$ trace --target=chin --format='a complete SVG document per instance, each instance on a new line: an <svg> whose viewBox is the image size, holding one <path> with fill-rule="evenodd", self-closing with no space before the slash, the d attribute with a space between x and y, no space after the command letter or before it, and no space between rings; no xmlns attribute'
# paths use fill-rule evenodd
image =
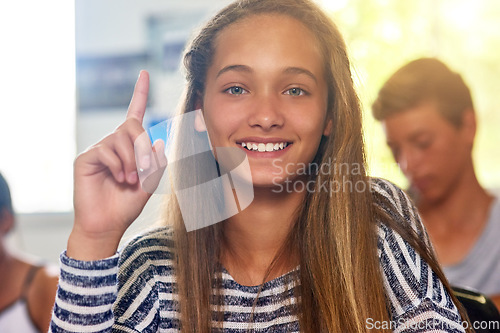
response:
<svg viewBox="0 0 500 333"><path fill-rule="evenodd" d="M253 177L252 181L254 187L271 188L276 187L280 187L284 180L283 178L278 176L276 177L269 177L269 175L266 176L268 177Z"/></svg>
<svg viewBox="0 0 500 333"><path fill-rule="evenodd" d="M432 204L433 205L438 204L444 200L445 199L445 195L444 195L439 191L431 189L430 190L424 191L416 191L417 195L417 196L421 202L424 202L428 204Z"/></svg>

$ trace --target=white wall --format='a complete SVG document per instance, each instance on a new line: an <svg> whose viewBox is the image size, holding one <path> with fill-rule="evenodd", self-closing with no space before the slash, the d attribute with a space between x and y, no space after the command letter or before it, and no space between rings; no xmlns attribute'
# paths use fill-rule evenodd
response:
<svg viewBox="0 0 500 333"><path fill-rule="evenodd" d="M139 52L146 47L146 32L145 20L150 15L163 12L176 13L187 13L191 11L199 11L206 12L207 17L229 2L228 0L186 0L182 1L176 0L75 0L76 26L76 52L87 55L102 55L123 53ZM68 236L71 230L73 219L73 212L57 212L53 213L18 214L16 227L8 238L8 244L15 251L19 251L30 254L47 261L57 263L60 252L65 249ZM126 110L95 110L94 112L76 113L76 152L80 153L87 147L96 142L116 128L124 119ZM125 239L145 228L149 227L156 219L161 210L162 196L153 196L143 212L127 233ZM158 85L156 94L164 94L165 85ZM73 124L59 124L59 126L73 126ZM151 73L152 79L156 73ZM163 98L157 98L160 102Z"/></svg>
<svg viewBox="0 0 500 333"><path fill-rule="evenodd" d="M174 0L105 0L77 0L75 4L76 16L76 54L93 55L115 55L120 52L125 53L141 52L147 48L146 42L147 30L146 21L149 16L164 13L172 13L176 15L185 15L190 12L203 13L202 17L208 17L230 1L226 0L188 0L184 1ZM92 112L77 113L76 129L77 135L77 152L80 152L116 128L124 120L126 109L122 110L96 110ZM154 95L157 105L152 105L146 113L165 112L174 108L182 91L183 80L180 74L174 88L171 83L167 87L161 73L149 73L152 82L150 95ZM193 22L193 29L203 22Z"/></svg>

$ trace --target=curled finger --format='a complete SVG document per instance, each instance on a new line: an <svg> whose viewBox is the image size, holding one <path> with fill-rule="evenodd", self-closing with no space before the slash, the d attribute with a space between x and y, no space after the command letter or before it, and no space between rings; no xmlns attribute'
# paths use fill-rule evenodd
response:
<svg viewBox="0 0 500 333"><path fill-rule="evenodd" d="M96 153L98 157L99 162L108 169L114 178L116 182L123 183L125 180L125 173L123 169L123 165L119 157L113 149L106 145L101 145L94 147Z"/></svg>

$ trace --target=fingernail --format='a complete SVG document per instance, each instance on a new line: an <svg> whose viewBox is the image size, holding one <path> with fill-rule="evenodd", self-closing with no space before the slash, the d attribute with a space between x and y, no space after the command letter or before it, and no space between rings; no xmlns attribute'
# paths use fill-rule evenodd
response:
<svg viewBox="0 0 500 333"><path fill-rule="evenodd" d="M134 184L137 180L137 172L134 171L129 173L127 178L129 183L130 183Z"/></svg>
<svg viewBox="0 0 500 333"><path fill-rule="evenodd" d="M144 70L140 70L138 77L138 81L141 76L142 75L144 75L142 74L146 71Z"/></svg>
<svg viewBox="0 0 500 333"><path fill-rule="evenodd" d="M142 156L140 162L140 167L143 169L148 169L150 166L150 156L148 155L144 155L146 156Z"/></svg>

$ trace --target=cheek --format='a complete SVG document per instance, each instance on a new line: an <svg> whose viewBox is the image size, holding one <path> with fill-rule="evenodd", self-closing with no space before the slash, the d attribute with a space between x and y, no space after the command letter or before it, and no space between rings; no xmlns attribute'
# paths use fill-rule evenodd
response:
<svg viewBox="0 0 500 333"><path fill-rule="evenodd" d="M433 169L440 174L443 179L454 178L457 170L459 170L464 163L464 155L460 145L452 140L441 140L436 146L430 153L428 157Z"/></svg>
<svg viewBox="0 0 500 333"><path fill-rule="evenodd" d="M455 137L449 136L451 137L445 137L440 138L436 143L436 149L435 154L441 156L442 161L450 161L448 162L456 161L460 157L461 153L461 144L457 141Z"/></svg>
<svg viewBox="0 0 500 333"><path fill-rule="evenodd" d="M243 120L240 112L235 108L231 108L222 103L218 103L216 99L212 99L209 103L205 103L203 108L204 114L204 118L206 125L208 134L213 144L227 138L239 128L240 128Z"/></svg>
<svg viewBox="0 0 500 333"><path fill-rule="evenodd" d="M294 130L300 138L304 145L302 149L304 154L304 158L311 162L314 157L317 153L321 140L323 136L323 131L325 124L323 117L304 116L306 117L301 117L294 118L293 125Z"/></svg>
<svg viewBox="0 0 500 333"><path fill-rule="evenodd" d="M318 108L316 112L303 112L298 116L294 116L290 117L290 120L293 121L295 127L298 133L302 132L303 134L308 136L309 138L317 140L318 144L323 134L326 124L326 112L319 110Z"/></svg>
<svg viewBox="0 0 500 333"><path fill-rule="evenodd" d="M205 120L207 127L207 131L210 139L213 144L220 142L230 134L237 127L232 120L227 118L220 114L215 112L213 113L205 113Z"/></svg>

